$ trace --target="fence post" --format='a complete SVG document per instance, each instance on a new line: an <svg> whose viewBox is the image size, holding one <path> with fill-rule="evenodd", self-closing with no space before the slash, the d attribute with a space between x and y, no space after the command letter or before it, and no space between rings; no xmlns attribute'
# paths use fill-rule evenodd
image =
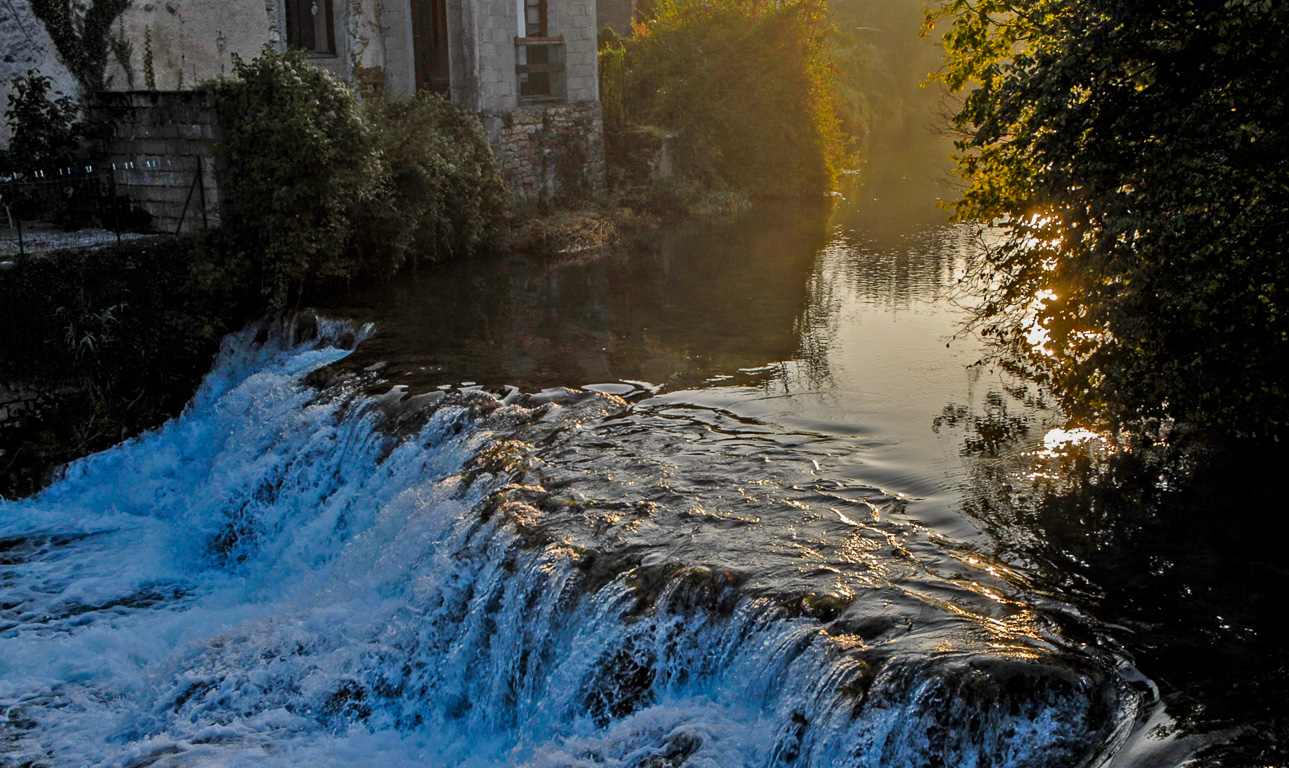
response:
<svg viewBox="0 0 1289 768"><path fill-rule="evenodd" d="M115 165L113 162L107 170L109 204L114 206L118 204L115 176ZM115 223L115 229L116 241L119 245L121 241L121 230L124 225L124 220L129 211L127 207L127 212L120 217Z"/></svg>
<svg viewBox="0 0 1289 768"><path fill-rule="evenodd" d="M200 183L200 157L198 157L198 172L194 179L194 181L190 188L174 234L178 237L181 233L183 224L186 218L186 214L189 209L194 190Z"/></svg>
<svg viewBox="0 0 1289 768"><path fill-rule="evenodd" d="M197 159L197 177L199 196L202 214L203 230L208 230L209 228L206 199L204 191L204 178L202 157L198 154Z"/></svg>
<svg viewBox="0 0 1289 768"><path fill-rule="evenodd" d="M17 231L19 248L19 260L25 259L25 248L21 222L21 217L20 213L14 212L13 209L9 209L11 214ZM15 182L11 178L10 183L10 197L13 198L13 194L15 187Z"/></svg>

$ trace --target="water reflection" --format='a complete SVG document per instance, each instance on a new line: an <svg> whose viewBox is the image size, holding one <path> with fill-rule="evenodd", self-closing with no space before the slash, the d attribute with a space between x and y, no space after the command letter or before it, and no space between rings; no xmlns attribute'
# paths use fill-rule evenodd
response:
<svg viewBox="0 0 1289 768"><path fill-rule="evenodd" d="M471 381L489 385L514 385L526 389L635 380L674 389L704 384L707 379L792 360L804 361L803 370L816 379L827 378L826 344L813 340L799 345L800 338L828 332L825 325L809 319L826 286L812 279L814 256L827 241L829 209L823 205L760 209L719 224L678 226L647 245L577 261L547 261L516 257L442 266L400 284L342 297L343 311L377 320L381 333L355 356L352 366L384 361L401 383L433 385Z"/></svg>
<svg viewBox="0 0 1289 768"><path fill-rule="evenodd" d="M1102 641L1123 645L1160 689L1165 712L1201 752L1203 764L1229 766L1285 764L1289 730L1289 651L1280 621L1289 582L1282 547L1289 533L1278 486L1268 481L1289 457L1284 449L1273 444L1233 447L1200 455L1171 448L1120 445L1086 429L1061 429L1031 434L1023 427L1033 410L1018 398L996 393L983 413L948 407L940 426L962 438L969 469L963 500L964 510L986 526L997 558L1022 565L1035 588L1079 605L1108 625Z"/></svg>

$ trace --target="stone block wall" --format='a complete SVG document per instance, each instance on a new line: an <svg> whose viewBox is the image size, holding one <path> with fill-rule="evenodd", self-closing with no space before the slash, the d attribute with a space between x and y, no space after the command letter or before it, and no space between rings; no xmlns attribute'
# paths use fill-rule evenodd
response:
<svg viewBox="0 0 1289 768"><path fill-rule="evenodd" d="M597 23L595 0L551 0L551 7L558 24L558 32L565 40L566 74L567 99L570 103L599 100L598 84Z"/></svg>
<svg viewBox="0 0 1289 768"><path fill-rule="evenodd" d="M474 35L474 67L477 71L478 107L480 111L514 109L518 103L518 77L516 72L517 54L514 40L518 34L519 19L516 3L512 0L488 0L474 3L471 10L475 20Z"/></svg>
<svg viewBox="0 0 1289 768"><path fill-rule="evenodd" d="M221 137L220 123L213 103L202 93L189 91L98 92L91 105L91 111L114 128L104 147L107 162L112 167L116 191L125 195L152 216L153 229L160 232L174 232L180 229L181 216L183 232L217 226L221 173L212 147Z"/></svg>
<svg viewBox="0 0 1289 768"><path fill-rule="evenodd" d="M462 17L466 24L451 28L449 34L467 40L467 56L460 67L454 59L453 69L469 70L474 75L462 77L463 87L458 90L454 84L453 99L482 112L510 110L520 106L515 39L519 33L519 16L515 0L480 0L466 5L469 12ZM548 37L563 39L564 77L564 100L569 104L598 101L597 53L595 0L548 0Z"/></svg>
<svg viewBox="0 0 1289 768"><path fill-rule="evenodd" d="M0 381L0 436L6 436L30 424L39 423L56 410L60 397L68 394L70 390L53 391L16 384L7 384Z"/></svg>
<svg viewBox="0 0 1289 768"><path fill-rule="evenodd" d="M484 113L482 117L505 181L516 201L520 203L534 203L593 196L606 190L606 173L601 109L595 101L541 108L521 108L514 111Z"/></svg>

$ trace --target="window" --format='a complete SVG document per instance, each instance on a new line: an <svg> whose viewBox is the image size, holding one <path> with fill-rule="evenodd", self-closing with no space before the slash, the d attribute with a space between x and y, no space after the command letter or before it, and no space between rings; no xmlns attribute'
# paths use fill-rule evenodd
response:
<svg viewBox="0 0 1289 768"><path fill-rule="evenodd" d="M549 36L548 0L517 0L517 9L519 13L519 35L516 39L516 67L521 103L559 102L564 100L564 39L559 36Z"/></svg>
<svg viewBox="0 0 1289 768"><path fill-rule="evenodd" d="M524 0L523 5L524 22L523 27L524 37L547 37L548 0Z"/></svg>
<svg viewBox="0 0 1289 768"><path fill-rule="evenodd" d="M335 55L336 51L332 0L285 0L287 39L288 46L301 49L307 52L320 55Z"/></svg>

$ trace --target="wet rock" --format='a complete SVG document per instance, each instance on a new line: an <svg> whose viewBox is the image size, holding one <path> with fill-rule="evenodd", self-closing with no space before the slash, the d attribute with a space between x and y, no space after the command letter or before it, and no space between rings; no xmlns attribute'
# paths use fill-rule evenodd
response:
<svg viewBox="0 0 1289 768"><path fill-rule="evenodd" d="M829 594L812 593L802 598L800 603L801 614L826 623L834 620L843 613L852 601L854 597Z"/></svg>
<svg viewBox="0 0 1289 768"><path fill-rule="evenodd" d="M321 707L321 713L328 718L350 721L354 720L365 721L371 716L372 710L368 700L368 693L365 687L354 681L350 680L344 682L341 686L329 695Z"/></svg>
<svg viewBox="0 0 1289 768"><path fill-rule="evenodd" d="M645 756L631 763L631 768L679 768L687 763L690 757L698 751L703 745L703 740L700 735L688 732L670 734L656 752Z"/></svg>
<svg viewBox="0 0 1289 768"><path fill-rule="evenodd" d="M656 659L652 650L637 643L634 638L627 638L623 645L599 663L600 672L589 688L584 701L585 707L599 726L604 728L612 720L624 718L653 702L652 686L656 676L654 666Z"/></svg>

